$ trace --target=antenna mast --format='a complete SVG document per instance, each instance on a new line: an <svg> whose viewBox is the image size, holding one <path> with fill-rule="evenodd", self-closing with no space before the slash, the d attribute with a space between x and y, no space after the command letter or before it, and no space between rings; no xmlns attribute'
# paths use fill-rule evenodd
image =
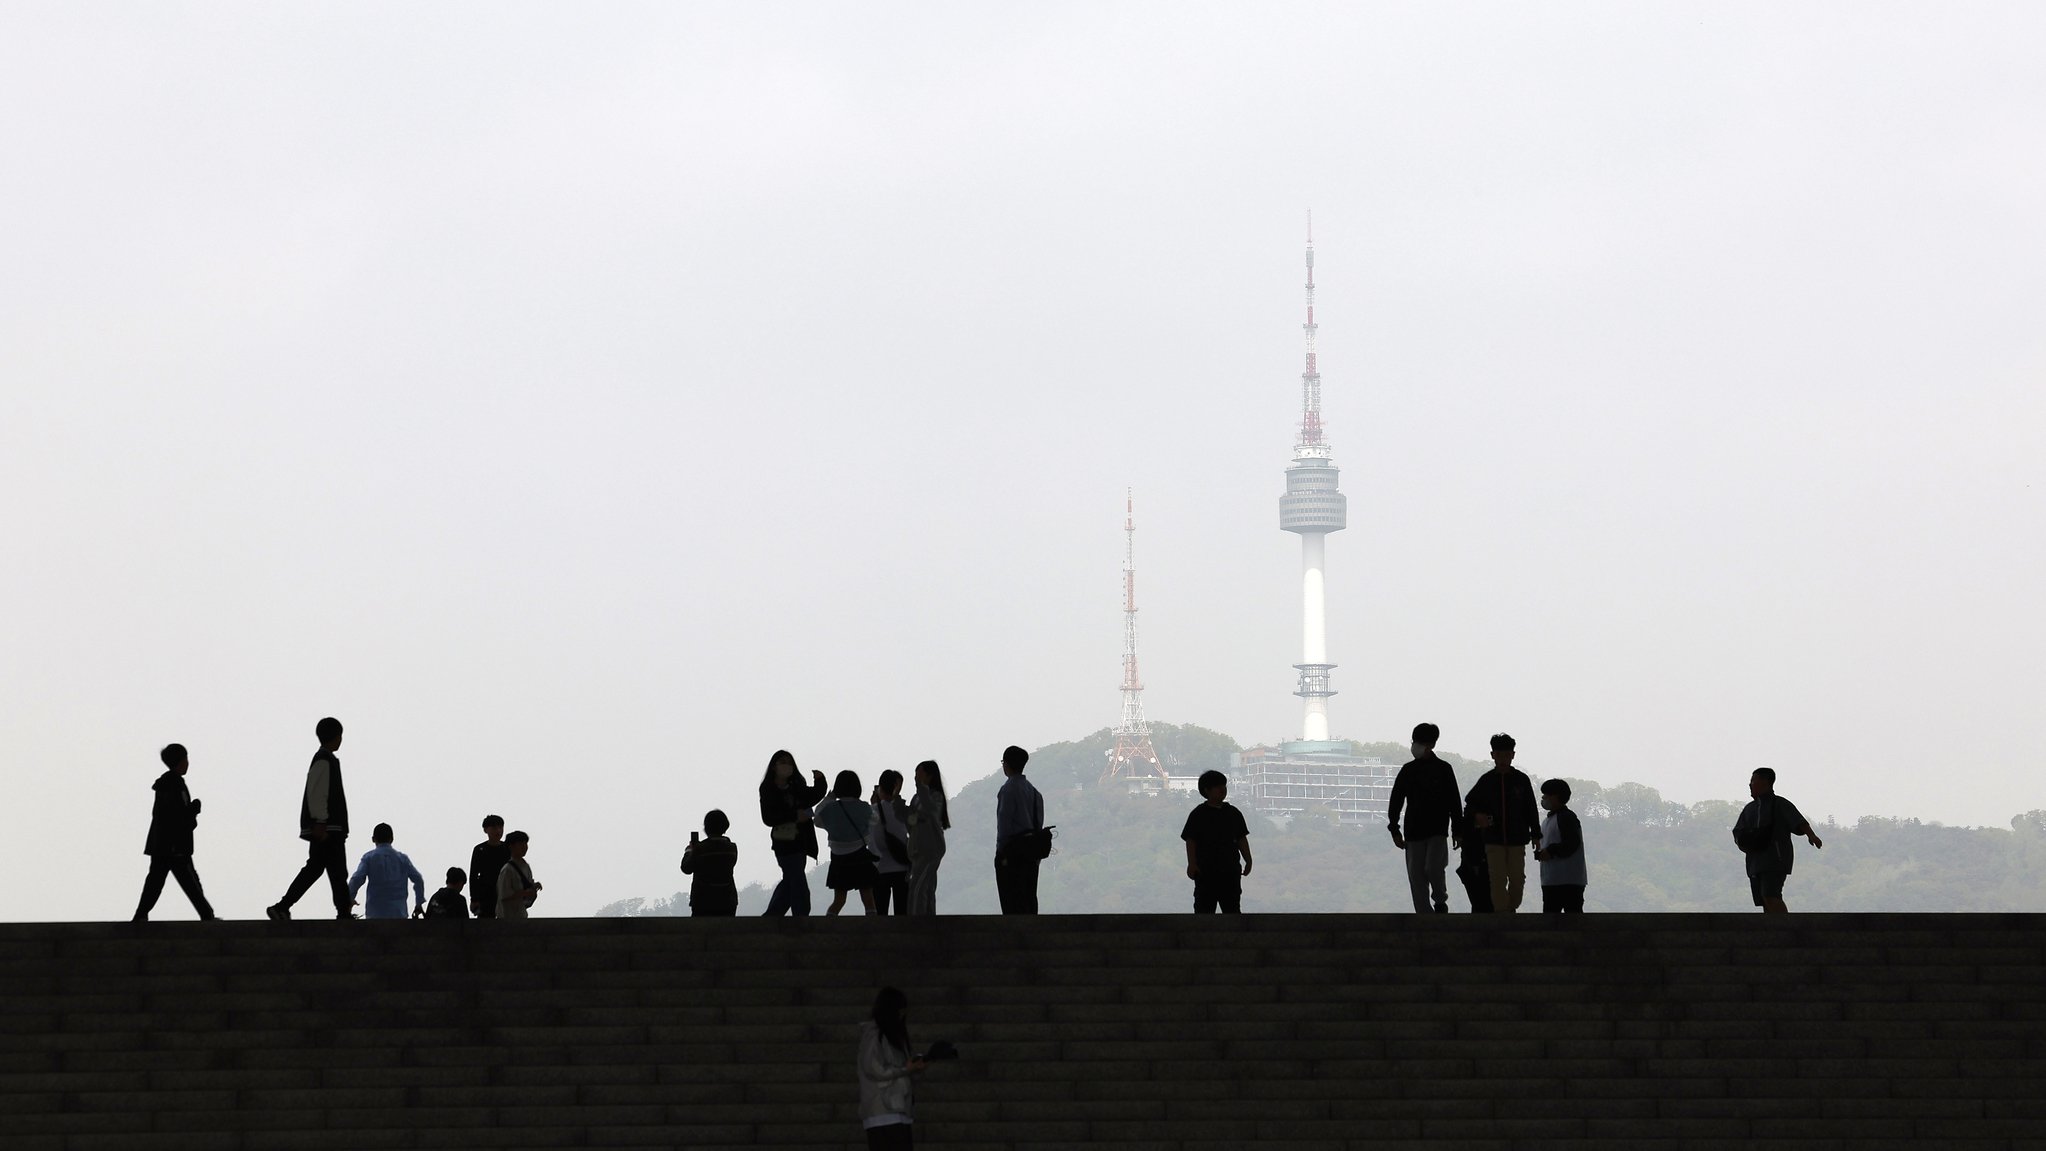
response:
<svg viewBox="0 0 2046 1151"><path fill-rule="evenodd" d="M1138 669L1135 591L1133 495L1126 490L1126 550L1123 568L1124 616L1123 670L1121 719L1115 730L1115 740L1102 781L1129 780L1134 791L1142 780L1155 779L1162 783L1169 775L1162 767L1152 743L1142 700L1143 688Z"/></svg>

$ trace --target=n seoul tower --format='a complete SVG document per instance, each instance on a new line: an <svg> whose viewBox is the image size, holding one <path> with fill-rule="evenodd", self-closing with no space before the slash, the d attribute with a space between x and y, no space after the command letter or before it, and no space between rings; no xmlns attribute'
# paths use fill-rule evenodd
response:
<svg viewBox="0 0 2046 1151"><path fill-rule="evenodd" d="M1310 213L1305 259L1306 273L1305 367L1302 376L1302 415L1292 461L1286 469L1286 490L1280 501L1280 527L1301 537L1303 565L1303 655L1295 694L1303 700L1302 740L1329 741L1328 698L1334 694L1329 685L1330 663L1327 656L1324 567L1326 534L1346 527L1346 498L1338 489L1338 477L1331 446L1324 437L1321 416L1321 383L1317 365L1314 268Z"/></svg>

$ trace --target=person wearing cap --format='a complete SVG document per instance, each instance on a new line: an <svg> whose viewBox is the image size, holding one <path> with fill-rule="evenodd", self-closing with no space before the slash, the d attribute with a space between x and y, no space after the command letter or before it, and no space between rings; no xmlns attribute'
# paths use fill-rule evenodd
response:
<svg viewBox="0 0 2046 1151"><path fill-rule="evenodd" d="M373 848L362 857L349 883L348 891L352 901L366 884L368 890L364 916L369 919L406 919L405 887L409 881L414 893L414 910L422 910L426 901L423 878L408 856L393 847L394 833L389 823L378 823L372 831Z"/></svg>
<svg viewBox="0 0 2046 1151"><path fill-rule="evenodd" d="M522 919L529 918L528 911L540 892L542 885L535 881L526 859L530 837L522 830L516 830L505 836L505 842L510 850L510 857L498 874L496 886L497 895L496 919Z"/></svg>

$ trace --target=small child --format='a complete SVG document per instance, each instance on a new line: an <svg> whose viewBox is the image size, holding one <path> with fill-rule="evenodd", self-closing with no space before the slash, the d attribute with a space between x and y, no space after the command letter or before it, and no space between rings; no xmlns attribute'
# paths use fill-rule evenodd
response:
<svg viewBox="0 0 2046 1151"><path fill-rule="evenodd" d="M1213 769L1200 775L1197 786L1205 801L1190 813L1182 831L1187 853L1187 876L1194 881L1194 909L1197 914L1215 913L1238 914L1241 909L1241 879L1253 870L1246 820L1238 809L1226 802L1227 776Z"/></svg>
<svg viewBox="0 0 2046 1151"><path fill-rule="evenodd" d="M1540 864L1543 912L1551 914L1582 913L1587 874L1580 820L1567 806L1571 792L1567 781L1552 777L1541 784L1540 806L1549 813L1542 822L1542 836L1534 856Z"/></svg>
<svg viewBox="0 0 2046 1151"><path fill-rule="evenodd" d="M733 873L738 857L736 845L724 835L729 828L729 819L722 810L713 809L703 817L705 839L692 832L679 866L685 874L691 874L690 905L693 916L731 917L736 915L737 893Z"/></svg>
<svg viewBox="0 0 2046 1151"><path fill-rule="evenodd" d="M435 893L428 902L423 913L425 918L442 918L465 919L469 916L468 902L463 893L467 874L462 867L450 867L446 874L446 886Z"/></svg>

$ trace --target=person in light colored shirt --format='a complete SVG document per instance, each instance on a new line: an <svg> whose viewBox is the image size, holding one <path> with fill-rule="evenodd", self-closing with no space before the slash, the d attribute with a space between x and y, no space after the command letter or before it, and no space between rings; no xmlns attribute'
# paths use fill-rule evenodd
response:
<svg viewBox="0 0 2046 1151"><path fill-rule="evenodd" d="M393 847L394 831L388 823L378 823L372 831L373 849L362 857L349 883L349 894L352 900L367 885L368 891L364 917L371 919L402 919L406 917L405 890L408 880L414 892L414 911L422 910L426 901L422 875L407 856Z"/></svg>
<svg viewBox="0 0 2046 1151"><path fill-rule="evenodd" d="M498 919L529 919L528 911L540 892L542 885L533 879L530 867L526 862L530 837L522 829L505 836L505 843L510 847L511 857L498 874L496 915Z"/></svg>

